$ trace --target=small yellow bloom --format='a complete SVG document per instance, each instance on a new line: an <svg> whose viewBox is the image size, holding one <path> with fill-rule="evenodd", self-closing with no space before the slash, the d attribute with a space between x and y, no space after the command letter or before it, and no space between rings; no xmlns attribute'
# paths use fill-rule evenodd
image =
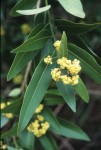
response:
<svg viewBox="0 0 101 150"><path fill-rule="evenodd" d="M3 113L3 117L4 116L10 119L14 117L15 116L11 113Z"/></svg>
<svg viewBox="0 0 101 150"><path fill-rule="evenodd" d="M14 79L13 77L13 83L16 84L21 84L23 79L23 78L22 74L17 75Z"/></svg>
<svg viewBox="0 0 101 150"><path fill-rule="evenodd" d="M0 35L3 36L4 36L6 32L5 31L3 27L1 27L0 30Z"/></svg>
<svg viewBox="0 0 101 150"><path fill-rule="evenodd" d="M36 108L35 113L39 113L43 110L44 106L45 105L41 104Z"/></svg>
<svg viewBox="0 0 101 150"><path fill-rule="evenodd" d="M78 82L79 76L80 75L74 75L76 76L72 76L72 85L74 85L78 84L79 80Z"/></svg>
<svg viewBox="0 0 101 150"><path fill-rule="evenodd" d="M69 60L65 57L61 57L63 58L57 60L57 64L59 64L61 69L65 69L71 64L71 60Z"/></svg>
<svg viewBox="0 0 101 150"><path fill-rule="evenodd" d="M28 131L33 133L36 137L40 137L45 134L46 134L47 131L50 126L50 124L49 123L45 121L46 122L41 122L44 121L42 116L41 116L41 120L37 120L37 119L35 121L30 124L29 125L27 128ZM40 116L36 116L38 117L36 118L40 118Z"/></svg>
<svg viewBox="0 0 101 150"><path fill-rule="evenodd" d="M66 75L62 75L61 78L61 79L62 80L63 84L67 84L65 85L70 84L72 83L72 81L71 77L70 77Z"/></svg>
<svg viewBox="0 0 101 150"><path fill-rule="evenodd" d="M5 143L4 145L2 141L0 141L0 149L2 150L6 150L7 149L7 145Z"/></svg>
<svg viewBox="0 0 101 150"><path fill-rule="evenodd" d="M44 117L41 115L37 115L37 119L40 121L44 121Z"/></svg>
<svg viewBox="0 0 101 150"><path fill-rule="evenodd" d="M59 68L55 68L53 69L52 69L51 73L53 80L58 81L59 81L61 76L61 72Z"/></svg>
<svg viewBox="0 0 101 150"><path fill-rule="evenodd" d="M6 105L3 101L0 105L0 109L4 109L6 106Z"/></svg>
<svg viewBox="0 0 101 150"><path fill-rule="evenodd" d="M49 54L45 59L44 57L44 62L47 64L52 64L52 58Z"/></svg>
<svg viewBox="0 0 101 150"><path fill-rule="evenodd" d="M26 23L22 25L21 28L23 34L26 34L30 32L31 31L31 27L29 26L30 25Z"/></svg>
<svg viewBox="0 0 101 150"><path fill-rule="evenodd" d="M54 44L54 46L58 52L60 49L60 47L61 41L57 40Z"/></svg>
<svg viewBox="0 0 101 150"><path fill-rule="evenodd" d="M15 116L11 113L3 113L2 115L10 119L14 117ZM7 104L5 103L1 103L1 109L4 109L6 106L11 104L11 102L7 102Z"/></svg>

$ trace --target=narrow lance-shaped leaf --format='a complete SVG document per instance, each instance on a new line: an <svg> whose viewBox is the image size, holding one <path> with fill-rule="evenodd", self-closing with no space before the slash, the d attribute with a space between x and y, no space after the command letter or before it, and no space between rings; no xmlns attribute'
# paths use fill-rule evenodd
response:
<svg viewBox="0 0 101 150"><path fill-rule="evenodd" d="M69 50L69 58L71 59L75 59L75 58L79 60L80 60L80 64L82 69L82 73L83 72L89 76L91 78L98 83L101 83L101 68L94 58L88 53L79 47L73 44L68 44Z"/></svg>
<svg viewBox="0 0 101 150"><path fill-rule="evenodd" d="M33 52L27 52L17 53L15 57L11 67L8 73L7 78L8 82L10 80L20 72L26 65L30 60L35 58L35 57L38 53L40 51L37 51ZM40 25L36 25L32 30L27 39L31 38L32 37L34 38L32 39L37 39L43 37L43 30L47 27L43 24L38 24Z"/></svg>
<svg viewBox="0 0 101 150"><path fill-rule="evenodd" d="M40 143L41 143L45 150L47 150L48 147L48 150L58 150L58 149L57 145L55 141L50 134L47 134L43 135L43 136L39 138Z"/></svg>
<svg viewBox="0 0 101 150"><path fill-rule="evenodd" d="M12 51L12 53L23 52L27 52L42 49L40 48L44 48L43 47L46 42L51 36L50 32L47 30L42 31L43 33L43 37L36 39L33 37L29 39L21 45Z"/></svg>
<svg viewBox="0 0 101 150"><path fill-rule="evenodd" d="M70 122L60 118L59 121L61 125L61 129L59 130L56 128L52 128L50 129L51 131L63 136L67 137L68 138L77 139L81 140L90 141L89 137L87 136L85 132L76 125Z"/></svg>
<svg viewBox="0 0 101 150"><path fill-rule="evenodd" d="M81 79L79 77L79 83L78 84L74 86L74 88L76 92L85 102L89 102L89 95L85 85Z"/></svg>
<svg viewBox="0 0 101 150"><path fill-rule="evenodd" d="M76 43L77 46L79 46L89 53L89 54L93 56L97 62L98 63L101 65L101 58L94 53L92 49L91 51L91 49L86 43L83 38L79 35L78 35L76 36L75 37L75 41L74 45Z"/></svg>
<svg viewBox="0 0 101 150"><path fill-rule="evenodd" d="M67 57L68 56L68 52L67 41L67 37L65 32L63 32L61 40L60 48L58 52L58 56L59 58L63 57Z"/></svg>
<svg viewBox="0 0 101 150"><path fill-rule="evenodd" d="M100 24L101 26L101 23L88 24L84 23L77 23L62 19L56 19L55 22L56 25L61 32L65 31L66 33L70 35L83 34L92 30L95 28L97 28Z"/></svg>
<svg viewBox="0 0 101 150"><path fill-rule="evenodd" d="M52 113L51 109L50 109L47 107L45 107L45 108L42 113L42 114L46 120L50 123L51 126L58 128L60 128L60 125L57 119L53 113Z"/></svg>
<svg viewBox="0 0 101 150"><path fill-rule="evenodd" d="M63 7L66 11L73 15L78 17L83 18L85 17L85 13L84 13L82 5L80 0L58 0L59 2Z"/></svg>
<svg viewBox="0 0 101 150"><path fill-rule="evenodd" d="M44 104L50 106L61 104L64 104L66 102L62 99L64 98L55 98L51 97L53 98L45 98L44 100Z"/></svg>
<svg viewBox="0 0 101 150"><path fill-rule="evenodd" d="M6 132L1 135L1 138L8 138L12 136L17 135L17 128L18 124L16 123L13 127Z"/></svg>
<svg viewBox="0 0 101 150"><path fill-rule="evenodd" d="M68 105L72 110L74 113L76 110L76 102L75 97L74 90L73 86L69 85L65 85L60 81L58 82L56 83L58 84L56 84L58 88L58 89L66 102Z"/></svg>
<svg viewBox="0 0 101 150"><path fill-rule="evenodd" d="M26 65L31 59L35 59L34 58L37 54L39 52L36 51L34 52L30 52L24 53L26 52L21 53L17 53L15 57L11 67L8 73L7 77L7 81L11 80L11 79L17 75Z"/></svg>
<svg viewBox="0 0 101 150"><path fill-rule="evenodd" d="M21 145L21 147L24 147L22 148L33 150L34 148L35 138L34 134L25 129L21 134L19 137Z"/></svg>
<svg viewBox="0 0 101 150"><path fill-rule="evenodd" d="M52 6L48 5L47 6L35 9L23 10L17 10L16 12L20 13L18 14L27 15L32 15L41 13L50 9L50 7Z"/></svg>
<svg viewBox="0 0 101 150"><path fill-rule="evenodd" d="M32 116L35 111L35 110L41 102L49 86L52 79L50 74L51 70L54 65L55 64L51 65L48 65L50 66L44 64L43 60L42 60L36 69L29 84L27 88L23 102L23 103L20 114L19 120L18 133L22 132L22 130L26 127Z"/></svg>

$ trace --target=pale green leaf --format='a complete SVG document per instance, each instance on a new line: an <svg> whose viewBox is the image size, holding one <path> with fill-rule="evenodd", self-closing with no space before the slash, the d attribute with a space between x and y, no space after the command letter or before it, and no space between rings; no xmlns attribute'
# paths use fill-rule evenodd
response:
<svg viewBox="0 0 101 150"><path fill-rule="evenodd" d="M23 10L17 10L16 12L23 15L32 15L41 13L50 9L50 7L52 6L48 5L47 6L35 9Z"/></svg>
<svg viewBox="0 0 101 150"><path fill-rule="evenodd" d="M15 97L19 95L20 95L21 91L21 89L20 88L16 88L14 89L10 92L8 96L11 97Z"/></svg>
<svg viewBox="0 0 101 150"><path fill-rule="evenodd" d="M80 0L58 0L59 2L66 11L73 15L81 18L85 18L85 13L84 13L82 5Z"/></svg>
<svg viewBox="0 0 101 150"><path fill-rule="evenodd" d="M0 128L1 128L7 124L9 120L9 119L2 115L1 116L0 121L1 119Z"/></svg>

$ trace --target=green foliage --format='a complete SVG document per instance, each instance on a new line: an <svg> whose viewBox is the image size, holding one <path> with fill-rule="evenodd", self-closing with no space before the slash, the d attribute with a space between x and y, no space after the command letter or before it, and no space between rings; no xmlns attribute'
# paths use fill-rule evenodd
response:
<svg viewBox="0 0 101 150"><path fill-rule="evenodd" d="M82 7L81 1L79 0L73 1L75 0L58 0L59 2L63 7L66 11L73 15L81 18L85 18L85 14Z"/></svg>
<svg viewBox="0 0 101 150"><path fill-rule="evenodd" d="M88 141L90 140L88 136L82 129L73 123L69 121L63 119L59 116L54 113L54 107L50 106L55 106L62 104L68 105L71 109L71 111L76 112L76 99L75 95L78 94L81 100L88 103L90 98L86 86L80 76L77 85L69 84L65 84L61 81L53 81L52 78L51 72L54 68L58 68L60 66L55 62L63 57L68 58L66 59L71 60L78 59L80 62L81 70L81 74L83 73L99 84L101 84L101 65L100 59L91 49L86 43L82 36L94 29L99 27L100 23L87 24L85 23L78 23L67 20L64 20L64 18L58 19L51 15L50 8L54 9L53 4L48 6L48 0L39 4L37 0L32 1L25 0L21 0L12 8L11 13L12 16L15 17L23 15L34 15L34 23L33 28L27 37L25 37L25 41L19 46L11 51L12 53L16 53L16 55L7 76L8 81L15 77L19 72L24 71L25 67L27 66L24 77L24 81L20 87L13 88L8 96L15 101L8 105L1 110L1 114L11 113L14 115L11 129L2 132L2 139L6 139L14 137L17 137L17 141L22 149L28 149L32 150L36 147L36 143L38 143L38 147L42 147L46 150L58 150L58 147L54 138L51 134L57 134L66 138L78 139L81 140ZM85 14L80 0L75 1L71 0L58 0L58 1L66 11L73 15L77 17L84 18ZM42 115L40 116L45 118L43 120L49 123L49 130L40 137L36 137L33 131L29 131L27 127L33 122L38 115ZM10 120L2 115L2 122L1 127L4 127L8 122ZM56 51L54 44L55 41L61 39L59 50L60 51ZM44 107L42 111L37 114L36 110L40 104L41 102ZM68 72L64 69L63 76L66 72L66 75L72 77L72 73ZM27 63L31 61L32 63L29 69ZM45 59L48 59L49 57L53 59L46 62L45 63ZM11 146L12 147L8 146L8 149L15 149ZM36 22L39 17L38 23ZM77 75L75 72L73 75ZM41 21L42 17L44 19Z"/></svg>

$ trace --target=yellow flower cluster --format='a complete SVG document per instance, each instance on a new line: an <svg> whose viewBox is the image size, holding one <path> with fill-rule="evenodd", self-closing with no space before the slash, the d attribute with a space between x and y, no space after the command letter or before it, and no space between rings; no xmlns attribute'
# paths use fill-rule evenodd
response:
<svg viewBox="0 0 101 150"><path fill-rule="evenodd" d="M14 79L13 77L13 83L16 84L21 84L23 79L23 76L21 74L17 75Z"/></svg>
<svg viewBox="0 0 101 150"><path fill-rule="evenodd" d="M54 44L54 48L55 47L58 52L60 48L61 41L57 40Z"/></svg>
<svg viewBox="0 0 101 150"><path fill-rule="evenodd" d="M57 81L61 81L65 84L67 85L68 84L74 85L78 84L79 75L77 74L79 73L81 69L80 62L79 60L75 59L73 61L66 59L68 58L63 57L62 58L57 60L57 64L61 67L59 68L54 68L51 72L51 73L53 80ZM67 72L64 76L64 74L62 74L62 70L66 70L64 71Z"/></svg>
<svg viewBox="0 0 101 150"><path fill-rule="evenodd" d="M5 31L3 27L1 25L0 30L0 35L3 36L4 36L6 32Z"/></svg>
<svg viewBox="0 0 101 150"><path fill-rule="evenodd" d="M46 134L47 131L50 126L50 125L46 120L45 122L45 118L41 115L37 115L35 121L30 124L29 125L27 128L29 132L32 132L36 137L40 137L45 134ZM37 113L37 114L41 112L43 109L43 104L40 104L36 110L35 113Z"/></svg>
<svg viewBox="0 0 101 150"><path fill-rule="evenodd" d="M45 59L44 57L44 62L47 64L52 64L52 58L49 54Z"/></svg>
<svg viewBox="0 0 101 150"><path fill-rule="evenodd" d="M7 150L7 145L5 143L4 145L2 141L0 141L0 149L3 150Z"/></svg>
<svg viewBox="0 0 101 150"><path fill-rule="evenodd" d="M41 104L36 108L35 113L40 113L43 109L44 108L43 104Z"/></svg>
<svg viewBox="0 0 101 150"><path fill-rule="evenodd" d="M61 72L59 68L54 68L51 72L52 77L55 81L59 81L60 80Z"/></svg>
<svg viewBox="0 0 101 150"><path fill-rule="evenodd" d="M26 23L22 25L21 28L23 34L26 34L30 32L31 31L31 27L29 26L30 25Z"/></svg>
<svg viewBox="0 0 101 150"><path fill-rule="evenodd" d="M11 102L7 102L7 103L2 102L0 105L1 105L0 108L1 110L5 108L7 106L11 104ZM11 118L13 118L15 116L11 113L3 113L2 115L10 119Z"/></svg>
<svg viewBox="0 0 101 150"><path fill-rule="evenodd" d="M40 137L45 134L46 134L47 131L50 126L48 122L46 121L44 121L44 117L40 115L38 115L36 120L33 122L27 127L28 131L33 133L36 137Z"/></svg>

